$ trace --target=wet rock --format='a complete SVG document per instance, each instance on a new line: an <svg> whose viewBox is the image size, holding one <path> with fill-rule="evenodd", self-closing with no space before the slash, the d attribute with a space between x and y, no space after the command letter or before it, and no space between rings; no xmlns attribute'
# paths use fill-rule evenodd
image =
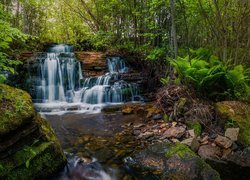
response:
<svg viewBox="0 0 250 180"><path fill-rule="evenodd" d="M139 172L137 173L158 175L159 179L220 179L219 174L214 170L207 164L202 160L191 150L186 146L182 144L159 143L151 146L146 149L134 154L132 157L125 158L125 162L127 166Z"/></svg>
<svg viewBox="0 0 250 180"><path fill-rule="evenodd" d="M185 128L181 127L172 127L168 129L164 132L163 136L167 138L175 137L173 138L179 138L183 136L185 132Z"/></svg>
<svg viewBox="0 0 250 180"><path fill-rule="evenodd" d="M225 137L218 135L214 142L219 146L225 148L226 149L230 147L231 147L231 146L233 142L233 141L226 137Z"/></svg>
<svg viewBox="0 0 250 180"><path fill-rule="evenodd" d="M133 108L129 106L125 106L127 107L123 107L122 112L124 114L132 114L133 112Z"/></svg>
<svg viewBox="0 0 250 180"><path fill-rule="evenodd" d="M215 147L210 144L206 145L204 145L200 146L199 150L198 151L199 156L205 159L214 158L216 159L217 158L221 156L222 155L221 152L220 148L217 146L215 146Z"/></svg>
<svg viewBox="0 0 250 180"><path fill-rule="evenodd" d="M239 128L227 128L225 132L225 136L229 138L233 141L237 141L238 140Z"/></svg>
<svg viewBox="0 0 250 180"><path fill-rule="evenodd" d="M237 101L222 101L224 102L220 102L216 103L216 108L217 116L219 120L219 124L224 128L228 128L226 127L230 124L234 127L239 127L240 129L238 140L239 142L248 146L250 145L250 103Z"/></svg>
<svg viewBox="0 0 250 180"><path fill-rule="evenodd" d="M162 114L157 114L153 116L152 119L154 120L158 120L162 119L163 115L162 117Z"/></svg>

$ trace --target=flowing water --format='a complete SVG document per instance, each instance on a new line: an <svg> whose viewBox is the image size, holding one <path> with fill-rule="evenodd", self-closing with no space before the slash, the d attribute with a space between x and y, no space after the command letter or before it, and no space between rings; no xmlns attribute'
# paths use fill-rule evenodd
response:
<svg viewBox="0 0 250 180"><path fill-rule="evenodd" d="M128 68L121 57L111 57L107 58L107 62L108 72L102 76L96 77L88 77L84 78L82 72L82 65L76 58L73 51L73 47L68 45L57 45L47 48L47 52L39 53L34 60L32 60L29 66L29 72L30 76L29 81L30 86L30 91L38 111L45 112L63 112L71 110L82 112L99 112L103 106L126 102L131 101L131 102L142 101L139 91L138 85L135 83L128 83L120 79L120 73L128 73Z"/></svg>
<svg viewBox="0 0 250 180"><path fill-rule="evenodd" d="M55 176L53 179L69 180L74 179L78 180L85 179L112 180L132 177L126 169L123 163L123 158L129 155L139 147L131 132L125 128L126 124L131 124L137 121L142 121L142 118L135 115L123 116L121 112L104 113L100 110L106 106L121 104L125 102L142 102L143 100L139 94L139 86L135 83L128 83L120 78L120 74L130 72L124 61L121 57L108 57L106 61L107 63L107 73L101 76L95 77L84 77L82 72L84 68L74 55L72 46L66 45L53 45L46 49L46 52L40 53L29 64L29 74L30 94L32 95L35 107L41 114L52 126L60 141L68 159L68 163L64 170Z"/></svg>

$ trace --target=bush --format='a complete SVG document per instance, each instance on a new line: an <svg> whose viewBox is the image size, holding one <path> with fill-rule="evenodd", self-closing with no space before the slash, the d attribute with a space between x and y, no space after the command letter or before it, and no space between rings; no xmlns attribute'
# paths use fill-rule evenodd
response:
<svg viewBox="0 0 250 180"><path fill-rule="evenodd" d="M206 51L199 49L198 52L193 50L193 58L190 60L188 56L183 58L179 57L175 60L170 60L171 65L173 65L174 69L178 75L182 83L189 85L193 85L196 90L210 98L212 98L216 100L233 99L249 100L250 96L249 75L242 65L235 66L233 69L230 69L226 66L215 56Z"/></svg>

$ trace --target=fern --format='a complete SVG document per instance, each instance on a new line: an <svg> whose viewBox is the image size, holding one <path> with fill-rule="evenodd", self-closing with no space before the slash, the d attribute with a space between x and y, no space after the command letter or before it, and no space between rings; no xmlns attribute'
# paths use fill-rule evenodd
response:
<svg viewBox="0 0 250 180"><path fill-rule="evenodd" d="M203 49L199 49L196 51L192 50L193 56L197 55L192 59L190 61L188 56L183 58L179 57L175 60L170 60L170 64L174 67L174 69L179 76L178 79L180 79L182 83L189 85L193 85L197 90L208 97L216 99L221 99L232 98L248 100L250 99L250 93L249 76L247 72L242 65L236 66L230 70L220 61L218 57L212 55L207 51ZM204 53L204 55L201 54Z"/></svg>

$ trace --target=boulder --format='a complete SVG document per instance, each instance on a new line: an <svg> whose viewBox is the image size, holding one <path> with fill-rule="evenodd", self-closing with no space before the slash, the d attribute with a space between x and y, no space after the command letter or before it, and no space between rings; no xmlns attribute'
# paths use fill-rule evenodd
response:
<svg viewBox="0 0 250 180"><path fill-rule="evenodd" d="M28 93L21 90L10 87L6 85L0 84L0 157L0 179L42 179L52 175L64 167L66 163L66 159L58 141L53 131L46 121L45 122L35 110L32 104L31 98Z"/></svg>
<svg viewBox="0 0 250 180"><path fill-rule="evenodd" d="M237 179L250 179L250 174L249 170L250 166L250 149L246 148L242 151L232 152L231 149L225 149L221 150L218 146L213 146L209 144L207 145L200 146L198 153L207 163L211 165L211 167L217 170L220 174L222 179L236 180Z"/></svg>
<svg viewBox="0 0 250 180"><path fill-rule="evenodd" d="M247 146L249 146L250 144L250 103L237 101L222 101L224 102L220 102L216 103L216 108L217 116L219 120L219 124L224 127L227 128L228 126L232 126L240 129L238 141Z"/></svg>
<svg viewBox="0 0 250 180"><path fill-rule="evenodd" d="M146 149L134 154L130 157L125 158L125 162L128 167L133 170L141 174L143 179L143 174L150 174L155 175L159 178L156 179L220 179L219 174L201 159L191 150L185 145L181 144L159 143L161 144L155 144L150 146Z"/></svg>

